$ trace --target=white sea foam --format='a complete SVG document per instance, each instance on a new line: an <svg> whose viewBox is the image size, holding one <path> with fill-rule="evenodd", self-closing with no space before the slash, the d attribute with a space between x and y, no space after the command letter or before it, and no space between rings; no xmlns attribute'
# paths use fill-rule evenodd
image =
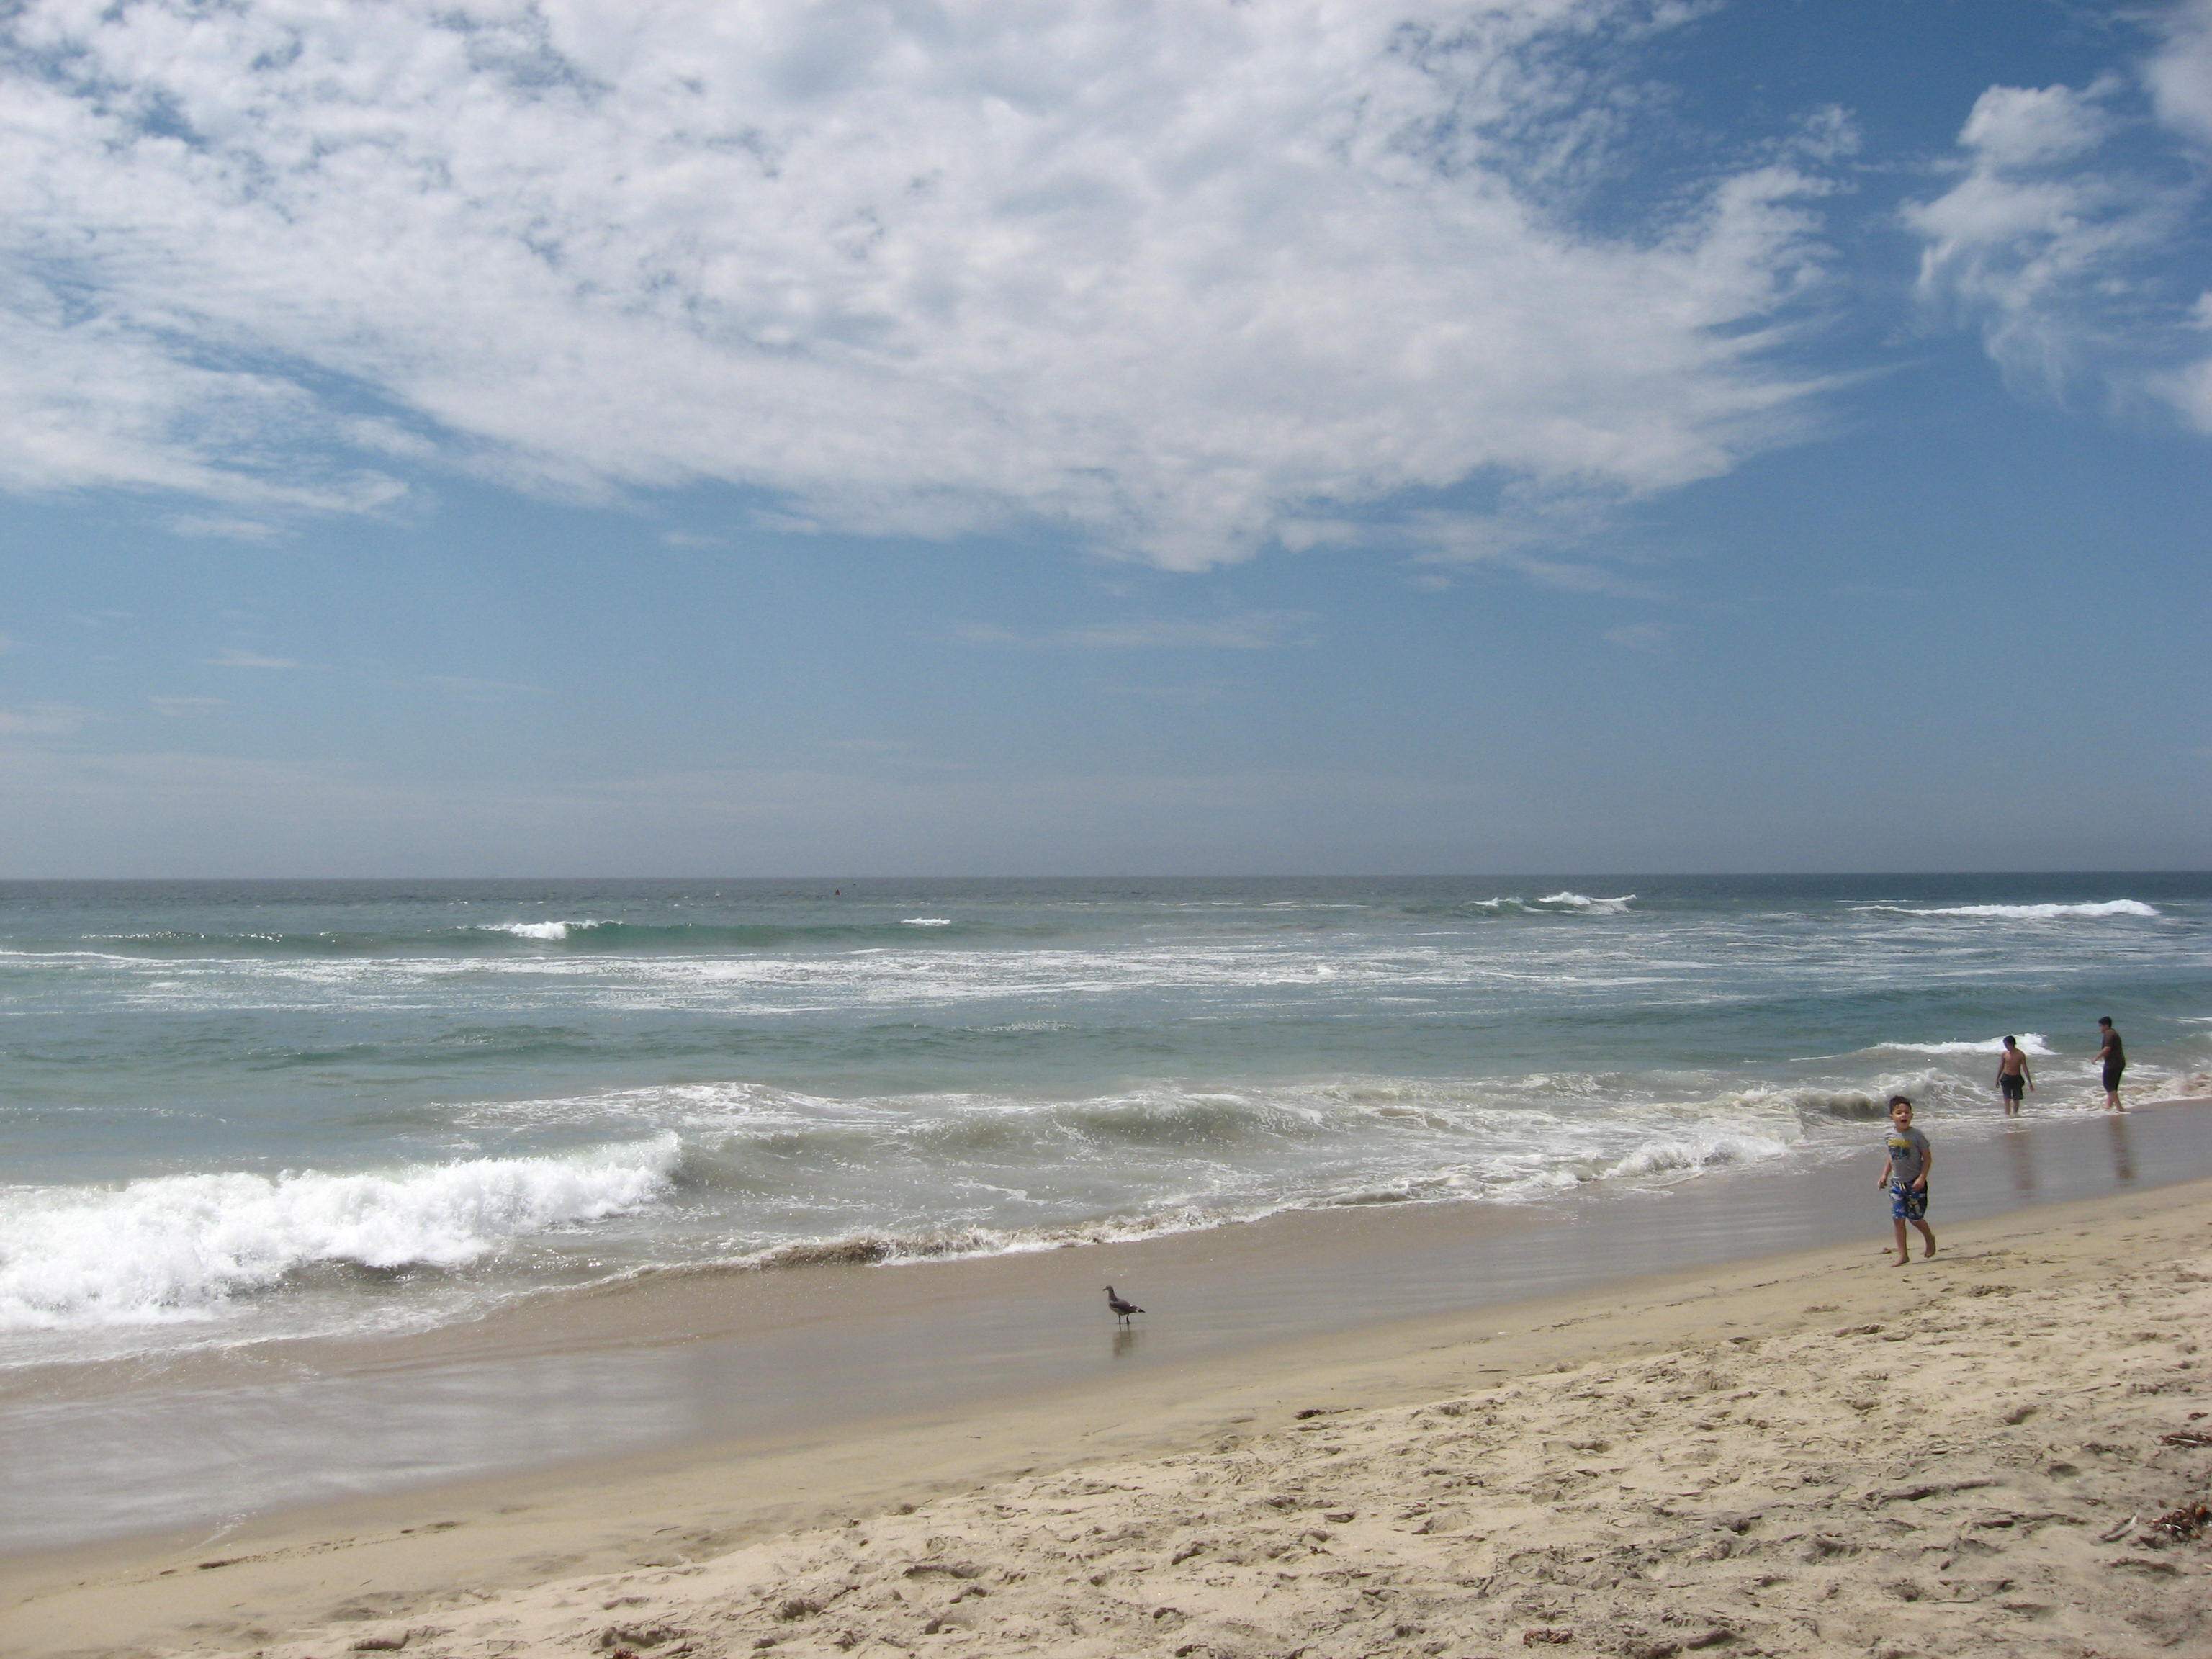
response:
<svg viewBox="0 0 2212 1659"><path fill-rule="evenodd" d="M1191 1231L1207 1231L1273 1213L1286 1205L1231 1214L1186 1206L1142 1215L1024 1230L975 1225L951 1225L904 1233L875 1230L776 1244L737 1257L729 1264L761 1270L831 1264L898 1266L985 1256L1036 1254L1082 1245L1127 1243Z"/></svg>
<svg viewBox="0 0 2212 1659"><path fill-rule="evenodd" d="M325 1262L389 1271L415 1266L458 1267L494 1253L508 1240L637 1209L665 1192L683 1151L677 1135L566 1157L477 1160L417 1166L387 1175L289 1172L272 1177L238 1171L135 1181L118 1189L35 1188L0 1194L0 1331L209 1319L234 1296L274 1285L292 1271Z"/></svg>
<svg viewBox="0 0 2212 1659"><path fill-rule="evenodd" d="M1647 1134L1624 1149L1595 1144L1577 1156L1562 1156L1564 1150L1518 1153L1497 1159L1487 1180L1474 1183L1481 1196L1508 1202L1539 1200L1549 1194L1600 1182L1662 1183L1684 1180L1713 1170L1786 1158L1802 1137L1779 1121L1763 1127L1755 1122L1682 1123Z"/></svg>
<svg viewBox="0 0 2212 1659"><path fill-rule="evenodd" d="M1454 1165L1347 1171L1343 1183L1285 1187L1230 1180L1217 1188L1116 1215L1026 1226L965 1223L902 1230L878 1228L767 1244L735 1259L734 1266L773 1268L833 1263L896 1265L933 1260L1034 1252L1083 1244L1117 1243L1248 1223L1291 1211L1469 1198L1520 1203L1595 1183L1667 1184L1713 1171L1785 1158L1802 1138L1793 1118L1732 1110L1721 1121L1700 1121L1700 1109L1662 1109L1652 1127L1626 1140L1601 1127L1520 1111L1463 1113L1459 1120L1385 1109L1381 1117L1419 1116L1427 1130L1465 1133L1476 1121L1517 1128L1522 1143ZM1273 1100L1265 1109L1326 1134L1328 1112L1313 1103ZM1249 1112L1260 1103L1228 1097L1183 1096L1180 1102ZM1129 1107L1158 1107L1168 1101L1132 1101ZM1345 1091L1322 1091L1343 1106Z"/></svg>
<svg viewBox="0 0 2212 1659"><path fill-rule="evenodd" d="M1567 890L1533 900L1535 904L1555 907L1580 914L1600 915L1622 914L1628 909L1635 895L1630 894L1612 897L1595 897Z"/></svg>
<svg viewBox="0 0 2212 1659"><path fill-rule="evenodd" d="M951 919L944 917L920 916L903 919L900 925L920 927L939 927L951 925Z"/></svg>
<svg viewBox="0 0 2212 1659"><path fill-rule="evenodd" d="M720 1132L778 1133L873 1121L888 1115L885 1108L866 1102L848 1102L744 1080L673 1085L522 1099L502 1097L458 1103L447 1109L453 1123L467 1127L526 1126L532 1128L621 1133L648 1129L693 1136Z"/></svg>
<svg viewBox="0 0 2212 1659"><path fill-rule="evenodd" d="M246 959L155 963L118 957L112 978L87 982L131 1007L196 1012L247 1006L260 1012L385 1006L408 1014L452 1000L543 1010L554 1003L596 1015L629 1011L708 1010L721 1014L770 1013L781 1016L1029 999L1036 1006L1058 1007L1071 999L1186 992L1216 998L1313 986L1315 956L1278 939L1211 939L1119 946L959 950L949 933L933 949L920 942L938 931L915 933L915 946L839 952L626 953L520 951L483 955ZM1484 946L1445 936L1415 935L1364 944L1356 938L1329 951L1332 992L1390 994L1570 988L1577 997L1613 988L1693 988L1697 951L1674 957L1622 947L1618 954L1596 954L1583 926L1519 931L1508 946ZM1814 961L1802 970L1854 983L1891 971L1863 946L1846 960ZM1581 923L1609 919L1601 914L1508 900L1530 915ZM1519 933L1557 933L1548 941Z"/></svg>
<svg viewBox="0 0 2212 1659"><path fill-rule="evenodd" d="M1634 1179L1668 1175L1693 1174L1709 1169L1761 1162L1784 1157L1791 1151L1792 1141L1781 1137L1741 1130L1718 1129L1650 1140L1601 1171L1601 1179Z"/></svg>
<svg viewBox="0 0 2212 1659"><path fill-rule="evenodd" d="M1075 1099L988 1092L915 1094L839 1101L745 1081L656 1087L547 1100L483 1102L457 1112L459 1121L680 1131L689 1146L687 1188L703 1203L732 1202L767 1234L760 1248L781 1249L781 1222L756 1206L763 1191L825 1196L857 1223L854 1237L936 1211L944 1221L1026 1232L1037 1225L1087 1226L1102 1210L1121 1220L1196 1205L1218 1220L1280 1206L1413 1197L1485 1197L1500 1191L1695 1170L1770 1154L1878 1113L1872 1096L1795 1090L1742 1091L1685 1077L1682 1091L1656 1099L1638 1080L1613 1074L1540 1073L1516 1078L1417 1080L1368 1078L1209 1089L1164 1083Z"/></svg>
<svg viewBox="0 0 2212 1659"><path fill-rule="evenodd" d="M2161 914L2154 906L2130 898L2102 902L2070 903L2048 902L2007 904L1998 903L1922 908L1885 902L1856 904L1850 908L1862 912L1882 912L1908 915L1990 920L2057 921L2064 920L2098 920L2116 917L2156 918Z"/></svg>
<svg viewBox="0 0 2212 1659"><path fill-rule="evenodd" d="M1929 1042L1885 1042L1875 1046L1881 1049L1895 1052L1931 1054L1998 1054L2002 1050L2002 1037L1983 1039ZM2016 1037L2019 1048L2031 1057L2050 1057L2053 1054L2043 1035L2029 1031Z"/></svg>
<svg viewBox="0 0 2212 1659"><path fill-rule="evenodd" d="M572 928L588 927L596 925L589 921L575 922L552 921L480 925L474 931L495 932L505 933L516 938L544 942L562 942L568 938Z"/></svg>

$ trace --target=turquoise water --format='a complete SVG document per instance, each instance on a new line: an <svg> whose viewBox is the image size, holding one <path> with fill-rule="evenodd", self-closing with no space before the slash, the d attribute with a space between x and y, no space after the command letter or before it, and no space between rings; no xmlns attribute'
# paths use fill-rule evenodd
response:
<svg viewBox="0 0 2212 1659"><path fill-rule="evenodd" d="M2212 1067L2212 876L2061 876L860 883L13 884L0 890L0 1364L440 1322L520 1293L657 1267L979 1254L1236 1223L1287 1207L1415 1200L1527 1204L1593 1184L1689 1181L1711 1170L1861 1148L1893 1088L1959 1133L1988 1123L1996 1038L2021 1034L2041 1083L2031 1113L2089 1103L2095 1016L2111 1012L2129 1041L2130 1093L2173 1092Z"/></svg>

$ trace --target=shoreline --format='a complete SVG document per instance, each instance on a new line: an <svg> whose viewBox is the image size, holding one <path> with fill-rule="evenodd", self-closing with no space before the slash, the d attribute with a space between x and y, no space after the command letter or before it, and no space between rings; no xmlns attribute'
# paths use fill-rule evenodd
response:
<svg viewBox="0 0 2212 1659"><path fill-rule="evenodd" d="M26 1652L261 1644L241 1632L290 1630L329 1617L348 1591L423 1604L483 1593L504 1595L575 1573L677 1567L796 1528L1109 1458L1171 1456L1222 1438L1290 1430L1292 1411L1404 1404L1575 1364L1754 1330L1775 1336L1893 1305L1895 1273L1877 1265L1886 1226L1862 1171L1827 1170L1857 1207L1837 1220L1851 1239L1763 1258L1658 1263L1577 1286L1389 1318L1387 1314L1267 1337L1232 1330L1215 1343L1160 1340L1164 1316L1078 1374L1014 1375L1008 1388L955 1388L887 1414L836 1413L735 1435L701 1435L558 1466L476 1475L267 1513L211 1536L210 1528L94 1542L0 1559L0 1603ZM1905 1271L1905 1280L1978 1273L1978 1258L2067 1233L2088 1240L2080 1256L2053 1255L2038 1279L2041 1289L2089 1283L2113 1270L2112 1229L2135 1227L2171 1254L2172 1235L2207 1238L2193 1218L2212 1190L2202 1181L1997 1210L1983 1218L1954 1222L1968 1182L1947 1187L1942 1255ZM1353 1216L1330 1244L1360 1273L1407 1262L1409 1233L1401 1216ZM1088 1251L1015 1260L1052 1290L1097 1277ZM1250 1274L1283 1248L1264 1238L1235 1260L1185 1263L1198 1279ZM1661 1212L1710 1209L1741 1223L1758 1170L1746 1172L1733 1205L1633 1204L1644 1232ZM923 1327L991 1290L969 1279L921 1296ZM1518 1229L1521 1249L1576 1236L1586 1244L1611 1230L1583 1223ZM897 1282L915 1273L947 1278L975 1263L839 1271ZM1678 1223L1673 1248L1692 1252L1730 1242ZM715 1347L713 1338L677 1341L667 1352L696 1360ZM1130 1251L1156 1271L1169 1254L1152 1245L1098 1247ZM1979 1160L2001 1188L2005 1155ZM1765 1237L1756 1215L1734 1243ZM2160 1114L2177 1125L2203 1126L2197 1114ZM1374 1250L1341 1248L1362 1228ZM1166 1302L1186 1315L1193 1305L1177 1290ZM1312 1253L1291 1249L1295 1271ZM1494 1234L1473 1247L1495 1254Z"/></svg>
<svg viewBox="0 0 2212 1659"><path fill-rule="evenodd" d="M1711 1165L1676 1176L1620 1176L1515 1200L1405 1199L1289 1206L1261 1215L1071 1242L990 1250L883 1257L831 1251L787 1261L738 1261L647 1266L601 1279L528 1290L453 1318L391 1328L252 1336L0 1365L0 1406L28 1395L128 1389L156 1379L162 1386L206 1387L274 1366L325 1374L466 1362L470 1359L702 1340L755 1328L763 1307L776 1323L847 1316L847 1307L811 1308L806 1297L778 1291L899 1279L905 1285L933 1284L922 1299L942 1298L948 1276L1017 1270L1020 1263L1072 1259L1103 1262L1182 1253L1237 1255L1238 1239L1267 1240L1254 1254L1272 1255L1282 1236L1311 1230L1330 1248L1404 1249L1400 1235L1496 1236L1601 1206L1704 1198L1730 1182L1789 1182L1861 1154L1866 1148L1827 1146L1770 1159ZM2193 1091L2141 1101L2114 1115L2088 1101L2005 1117L1995 1113L1934 1120L1938 1133L1987 1145L2007 1134L2068 1134L2089 1124L2137 1121L2144 1113L2212 1106L2212 1073L2182 1080ZM2039 1202L2034 1176L2013 1185L2021 1206ZM776 1289L732 1309L723 1299L754 1286ZM1871 1145L1884 1120L1875 1113L1862 1121ZM1990 1212L1984 1195L1977 1194L1976 1214ZM2159 1180L2194 1179L2188 1170ZM2138 1177L2115 1171L2123 1185Z"/></svg>
<svg viewBox="0 0 2212 1659"><path fill-rule="evenodd" d="M781 1442L984 1405L1396 1321L1582 1291L1623 1277L1800 1250L1857 1237L1873 1212L1856 1156L1764 1161L1654 1187L1594 1188L1523 1205L1401 1204L1289 1212L1257 1223L1068 1249L897 1265L677 1273L547 1296L471 1322L368 1340L295 1342L198 1352L174 1360L0 1373L0 1433L16 1484L40 1501L0 1518L0 1559L106 1537L212 1536L258 1517L390 1490L429 1489L629 1457L686 1455L703 1446ZM1939 1140L1939 1218L1960 1219L2212 1174L2212 1139L2198 1132L2199 1112L2161 1111L1954 1121ZM1102 1306L1105 1283L1119 1284L1153 1310L1134 1332L1115 1334Z"/></svg>

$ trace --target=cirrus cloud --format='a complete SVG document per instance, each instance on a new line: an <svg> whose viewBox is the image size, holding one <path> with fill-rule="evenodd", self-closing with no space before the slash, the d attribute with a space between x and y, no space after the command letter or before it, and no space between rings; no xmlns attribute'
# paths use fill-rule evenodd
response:
<svg viewBox="0 0 2212 1659"><path fill-rule="evenodd" d="M2057 397L2081 381L2100 385L2121 400L2163 402L2202 433L2212 434L2212 362L2201 332L2212 313L2212 295L2175 289L2169 273L2177 250L2205 244L2202 216L2212 149L2212 0L2185 0L2161 16L2156 46L2141 63L2100 76L2083 88L1990 86L1978 100L1959 136L1958 178L1941 196L1906 206L1905 223L1922 241L1918 289L1925 302L1980 329L1988 354L2014 384Z"/></svg>
<svg viewBox="0 0 2212 1659"><path fill-rule="evenodd" d="M370 9L265 0L211 8L178 0L24 0L0 27L0 488L150 489L263 511L375 511L398 497L404 467L457 468L530 489L588 496L718 483L746 490L769 524L939 536L1045 520L1109 550L1187 569L1244 556L1318 519L1485 477L1603 501L1686 484L1791 436L1813 384L1778 363L1787 310L1818 278L1816 162L1749 160L1658 217L1601 234L1546 194L1632 145L1637 45L1695 9L1662 0L1468 0L1381 8L1359 0L925 7L871 0L726 6L703 0L398 0Z"/></svg>

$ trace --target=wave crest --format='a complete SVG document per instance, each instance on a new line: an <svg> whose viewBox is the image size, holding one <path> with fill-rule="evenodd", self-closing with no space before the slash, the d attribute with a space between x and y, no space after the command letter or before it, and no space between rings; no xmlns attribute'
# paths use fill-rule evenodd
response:
<svg viewBox="0 0 2212 1659"><path fill-rule="evenodd" d="M1557 893L1540 897L1534 903L1584 915L1619 915L1627 911L1636 895L1630 894L1610 897L1595 897L1563 890Z"/></svg>
<svg viewBox="0 0 2212 1659"><path fill-rule="evenodd" d="M2002 1051L2002 1038L1994 1037L1984 1039L1919 1042L1883 1042L1875 1046L1885 1051L1936 1055L1977 1054L1997 1054ZM2027 1032L2018 1036L2016 1043L2024 1053L2034 1058L2049 1058L2054 1054L2043 1034Z"/></svg>
<svg viewBox="0 0 2212 1659"><path fill-rule="evenodd" d="M1462 908L1498 914L1509 909L1524 914L1537 915L1571 914L1593 915L1610 915L1627 913L1636 896L1632 893L1609 897L1596 896L1565 890L1527 900L1516 896L1501 896L1487 899L1467 901Z"/></svg>
<svg viewBox="0 0 2212 1659"><path fill-rule="evenodd" d="M2125 898L2101 902L2079 902L1995 903L1936 907L1917 907L1883 902L1860 903L1850 907L1853 910L1929 917L1949 917L1975 920L2014 920L2031 921L2099 920L2119 917L2154 919L2163 914L2153 905L2141 901Z"/></svg>
<svg viewBox="0 0 2212 1659"><path fill-rule="evenodd" d="M570 937L572 930L582 930L598 927L598 923L588 921L572 922L562 921L488 924L477 927L474 931L503 933L519 939L544 942L563 942Z"/></svg>
<svg viewBox="0 0 2212 1659"><path fill-rule="evenodd" d="M494 1253L509 1240L638 1209L669 1188L683 1152L672 1133L646 1142L567 1157L471 1160L378 1175L223 1173L147 1178L113 1190L47 1189L11 1196L0 1205L0 1331L209 1318L234 1297L273 1285L292 1273L326 1263L389 1273L413 1267L457 1268Z"/></svg>

